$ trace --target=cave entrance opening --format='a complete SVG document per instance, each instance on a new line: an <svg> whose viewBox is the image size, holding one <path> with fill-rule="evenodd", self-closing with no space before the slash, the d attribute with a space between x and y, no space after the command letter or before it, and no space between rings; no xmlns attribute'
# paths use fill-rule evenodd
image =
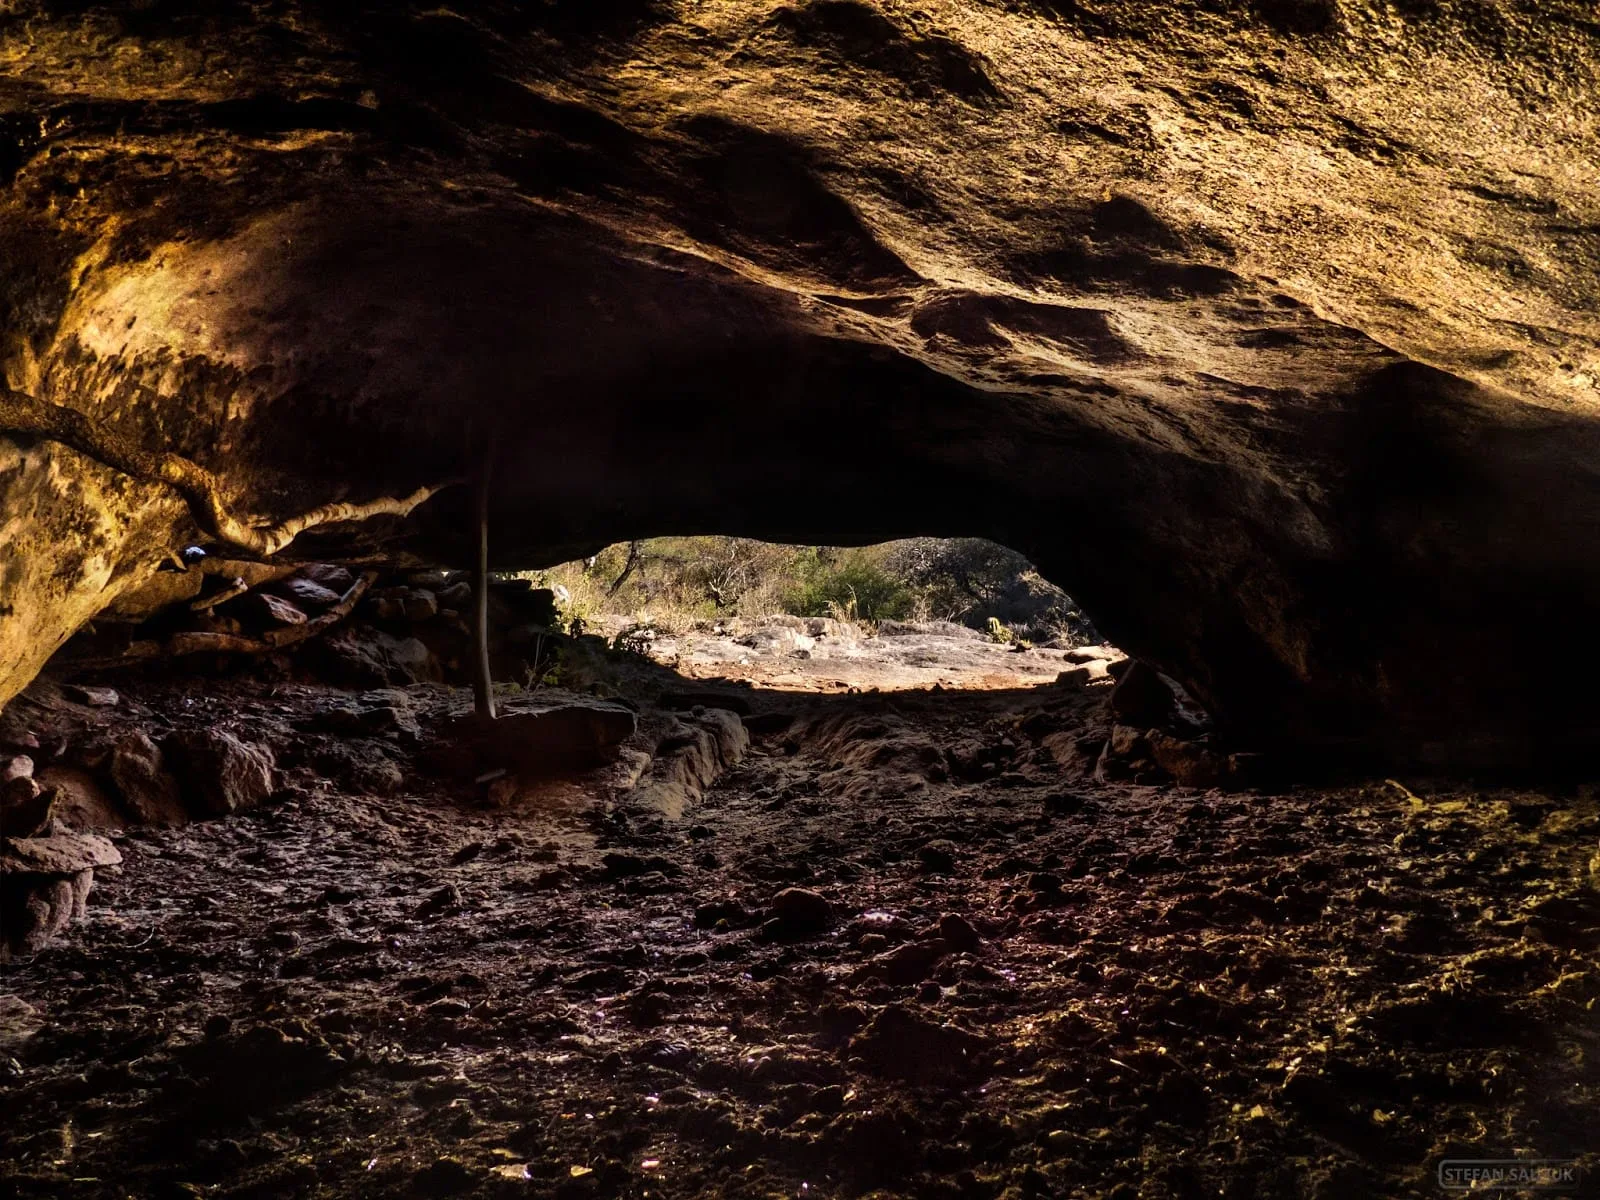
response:
<svg viewBox="0 0 1600 1200"><path fill-rule="evenodd" d="M538 585L551 588L569 632L601 636L613 646L643 654L692 678L730 678L782 690L1010 687L1052 682L1065 665L1063 656L1103 640L1073 599L1042 577L1025 555L985 539L919 537L859 547L780 544L733 536L689 536L615 542L591 557L528 573Z"/></svg>

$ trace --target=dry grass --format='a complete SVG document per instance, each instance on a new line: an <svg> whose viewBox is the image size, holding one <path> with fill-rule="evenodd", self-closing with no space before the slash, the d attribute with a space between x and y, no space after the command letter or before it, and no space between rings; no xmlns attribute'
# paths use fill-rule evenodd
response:
<svg viewBox="0 0 1600 1200"><path fill-rule="evenodd" d="M567 618L583 627L613 631L641 623L665 632L680 632L706 622L731 618L757 619L779 615L820 616L869 625L881 620L954 621L985 630L995 623L1021 636L1079 642L1097 638L1070 598L1043 580L1023 557L1003 547L976 539L913 539L860 548L779 545L742 538L701 536L657 539L608 546L592 559L570 562L533 574L538 584L564 589Z"/></svg>

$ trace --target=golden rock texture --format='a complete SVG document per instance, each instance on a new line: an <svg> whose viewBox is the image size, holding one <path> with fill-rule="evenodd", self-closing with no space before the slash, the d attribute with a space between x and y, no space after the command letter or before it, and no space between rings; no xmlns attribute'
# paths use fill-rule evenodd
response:
<svg viewBox="0 0 1600 1200"><path fill-rule="evenodd" d="M200 463L231 486L230 504L267 521L327 503L399 496L468 472L483 444L495 447L494 544L505 565L549 562L615 538L707 530L795 540L862 541L909 533L985 534L1028 552L1123 646L1179 678L1225 723L1265 741L1313 742L1463 764L1588 745L1600 713L1565 684L1598 665L1588 632L1600 575L1600 203L1594 196L1600 22L1584 0L809 0L555 0L549 3L21 3L0 16L0 360L7 384ZM0 698L22 686L58 641L196 533L177 497L25 437L0 444ZM447 492L405 519L363 524L319 547L390 545L442 562L465 557L464 500Z"/></svg>

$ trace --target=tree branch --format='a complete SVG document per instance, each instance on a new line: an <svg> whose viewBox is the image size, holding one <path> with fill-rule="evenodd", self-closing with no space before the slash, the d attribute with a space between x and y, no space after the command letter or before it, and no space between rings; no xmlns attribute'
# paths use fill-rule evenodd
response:
<svg viewBox="0 0 1600 1200"><path fill-rule="evenodd" d="M79 411L0 387L0 433L33 435L61 443L105 465L140 480L165 484L182 495L199 527L219 541L267 558L286 548L300 533L320 525L344 521L359 521L381 515L405 516L455 480L420 489L403 498L384 497L362 504L343 502L329 503L274 525L249 525L234 516L223 499L221 483L213 473L186 458L169 452L152 452L116 431L110 430Z"/></svg>

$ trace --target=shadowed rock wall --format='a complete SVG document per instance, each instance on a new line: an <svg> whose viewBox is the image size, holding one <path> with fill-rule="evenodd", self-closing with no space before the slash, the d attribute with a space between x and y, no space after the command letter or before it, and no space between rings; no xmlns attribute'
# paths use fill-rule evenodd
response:
<svg viewBox="0 0 1600 1200"><path fill-rule="evenodd" d="M919 533L983 534L1027 552L1121 644L1179 677L1225 722L1255 736L1465 763L1589 745L1600 713L1566 684L1599 664L1587 629L1597 587L1600 210L1592 195L1600 25L1577 0L1147 2L687 4L247 5L19 3L0 23L0 349L7 382L220 472L240 510L278 518L331 499L366 500L465 474L482 444L495 447L493 540L502 565L536 565L624 536L710 531L837 543ZM58 642L195 533L181 502L46 442L0 438L0 697L23 685ZM379 546L453 564L466 556L465 501L456 488L412 516L306 537L307 554Z"/></svg>

